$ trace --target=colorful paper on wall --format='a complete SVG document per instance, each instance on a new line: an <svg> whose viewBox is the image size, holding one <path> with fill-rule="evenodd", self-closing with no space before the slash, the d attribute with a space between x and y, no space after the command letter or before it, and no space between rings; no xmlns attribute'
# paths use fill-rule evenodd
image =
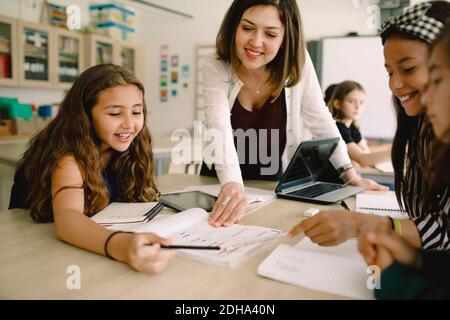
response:
<svg viewBox="0 0 450 320"><path fill-rule="evenodd" d="M160 90L160 102L163 102L164 103L168 101L168 94L167 90Z"/></svg>

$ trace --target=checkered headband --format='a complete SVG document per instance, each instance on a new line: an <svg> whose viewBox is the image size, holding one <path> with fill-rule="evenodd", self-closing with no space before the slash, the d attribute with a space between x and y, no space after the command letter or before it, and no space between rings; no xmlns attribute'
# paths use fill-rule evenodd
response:
<svg viewBox="0 0 450 320"><path fill-rule="evenodd" d="M420 3L409 8L402 14L398 16L389 18L383 25L380 30L381 37L387 31L392 28L399 30L409 35L419 38L429 44L431 44L439 34L444 25L441 21L427 15L428 11L432 7L432 3Z"/></svg>

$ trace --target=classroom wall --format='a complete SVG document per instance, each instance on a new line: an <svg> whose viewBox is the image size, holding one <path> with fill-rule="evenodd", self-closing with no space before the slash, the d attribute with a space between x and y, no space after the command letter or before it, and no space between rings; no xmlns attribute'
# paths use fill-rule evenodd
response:
<svg viewBox="0 0 450 320"><path fill-rule="evenodd" d="M143 81L147 89L146 100L151 112L149 122L153 135L157 136L169 134L176 128L191 128L193 125L195 105L194 82L195 59L194 54L196 45L213 44L223 16L233 0L151 0L154 3L188 13L195 17L191 20L178 18L130 1L121 1L117 2L132 5L137 8L136 26L136 41L144 45L145 69ZM361 1L347 0L298 0L303 18L306 39L310 40L328 36L337 36L344 35L350 32L357 32L362 35L374 34L375 30L367 28L368 15L365 6L355 8L354 3ZM159 49L162 44L168 44L170 54L178 54L181 64L189 64L191 68L190 85L188 89L179 89L177 97L169 97L168 103L161 103L159 99ZM1 14L14 17L20 17L25 20L38 22L42 5L45 0L0 0L0 10ZM50 90L36 94L36 89L18 89L12 91L8 88L0 87L0 96L8 96L19 93L23 102L31 101L37 96L44 100L48 94L48 101L39 101L39 103L50 103L64 94L61 90ZM70 0L51 0L58 3L79 5L82 11L82 23L87 24L88 3L108 1Z"/></svg>

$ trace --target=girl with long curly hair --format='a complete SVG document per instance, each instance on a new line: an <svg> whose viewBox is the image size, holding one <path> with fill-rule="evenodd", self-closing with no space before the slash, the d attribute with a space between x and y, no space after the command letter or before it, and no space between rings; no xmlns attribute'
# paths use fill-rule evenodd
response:
<svg viewBox="0 0 450 320"><path fill-rule="evenodd" d="M81 74L66 95L60 106L60 111L47 127L38 133L31 141L17 168L11 193L10 208L21 208L30 209L32 219L37 222L55 222L56 236L63 241L126 263L136 270L151 273L155 273L164 269L170 259L175 253L171 250L160 251L160 244L169 244L171 240L158 237L151 233L144 234L112 233L89 218L113 201L130 202L144 202L155 201L158 197L159 193L153 178L153 160L151 136L146 125L146 109L143 84L130 73L121 67L110 64L102 64L90 68Z"/></svg>

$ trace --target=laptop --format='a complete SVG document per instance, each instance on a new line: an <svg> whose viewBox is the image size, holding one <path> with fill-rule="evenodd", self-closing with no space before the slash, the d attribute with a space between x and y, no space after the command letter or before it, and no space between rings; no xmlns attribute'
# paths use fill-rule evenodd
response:
<svg viewBox="0 0 450 320"><path fill-rule="evenodd" d="M324 181L320 181L320 175L329 162L329 159L338 145L339 138L304 141L299 145L294 155L275 190L278 197L293 200L323 204L331 204L363 191L366 188L355 186L345 185L341 183L333 183Z"/></svg>

